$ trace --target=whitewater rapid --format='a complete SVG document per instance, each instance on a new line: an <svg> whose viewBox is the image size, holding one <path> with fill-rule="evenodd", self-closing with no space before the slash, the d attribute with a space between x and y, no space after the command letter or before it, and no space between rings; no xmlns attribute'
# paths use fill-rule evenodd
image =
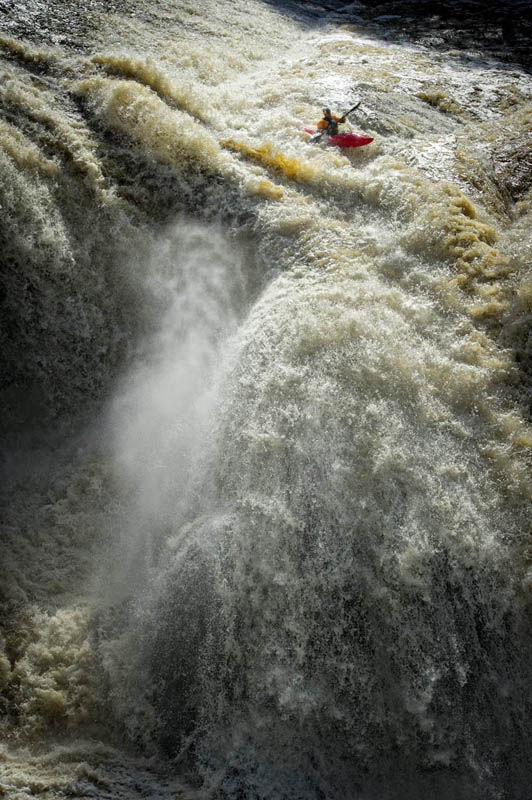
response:
<svg viewBox="0 0 532 800"><path fill-rule="evenodd" d="M2 283L2 580L0 586L0 790L6 797L206 798L527 799L531 774L530 479L531 161L532 83L526 63L471 44L462 50L404 36L410 18L371 14L363 3L329 4L164 0L49 8L38 1L13 7L0 27L0 183ZM339 111L363 101L351 126L375 138L371 145L350 152L309 142L302 130L326 104Z"/></svg>

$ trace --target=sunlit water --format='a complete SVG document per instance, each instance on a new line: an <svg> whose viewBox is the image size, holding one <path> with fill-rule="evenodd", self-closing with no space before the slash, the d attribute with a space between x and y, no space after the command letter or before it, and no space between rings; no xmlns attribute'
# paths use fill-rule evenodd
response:
<svg viewBox="0 0 532 800"><path fill-rule="evenodd" d="M2 391L3 483L0 663L1 719L0 786L7 797L404 799L528 798L531 774L530 487L531 154L532 82L523 64L482 52L410 42L382 18L369 24L361 3L336 12L248 0L240 2L156 2L47 10L37 2L13 9L3 24L0 134L3 352ZM347 152L307 141L301 128L315 122L324 103L342 111L362 100L351 126L375 138L368 147Z"/></svg>

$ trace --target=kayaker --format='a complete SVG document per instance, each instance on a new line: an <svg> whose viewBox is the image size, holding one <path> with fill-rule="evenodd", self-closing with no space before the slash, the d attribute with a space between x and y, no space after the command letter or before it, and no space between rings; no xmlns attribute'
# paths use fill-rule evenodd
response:
<svg viewBox="0 0 532 800"><path fill-rule="evenodd" d="M338 125L346 122L346 116L339 117L336 115L332 115L330 109L326 107L323 110L323 117L317 124L318 131L322 134L326 133L329 135L338 135Z"/></svg>

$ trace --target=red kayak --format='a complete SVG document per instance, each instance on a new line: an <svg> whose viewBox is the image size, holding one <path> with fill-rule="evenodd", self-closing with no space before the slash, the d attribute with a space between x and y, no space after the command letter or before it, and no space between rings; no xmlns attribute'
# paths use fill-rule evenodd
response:
<svg viewBox="0 0 532 800"><path fill-rule="evenodd" d="M362 134L348 133L340 133L332 136L325 134L319 140L327 144L344 148L348 148L359 147L368 144L375 140L373 138ZM319 132L316 127L305 127L304 131L313 135Z"/></svg>

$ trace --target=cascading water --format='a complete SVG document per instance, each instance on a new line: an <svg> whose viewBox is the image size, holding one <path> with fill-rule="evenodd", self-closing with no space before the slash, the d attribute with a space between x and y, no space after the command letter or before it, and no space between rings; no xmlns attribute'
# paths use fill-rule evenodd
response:
<svg viewBox="0 0 532 800"><path fill-rule="evenodd" d="M522 2L487 17L471 3L458 31L452 3L432 21L389 3L379 11L362 3L226 2L177 0L50 7L35 0L11 7L0 25L0 182L2 283L2 560L0 650L0 788L7 797L193 798L527 799L530 785L531 709L530 541L531 94ZM354 125L375 138L373 145L349 153L307 141L301 131L327 103L339 111L363 100Z"/></svg>

